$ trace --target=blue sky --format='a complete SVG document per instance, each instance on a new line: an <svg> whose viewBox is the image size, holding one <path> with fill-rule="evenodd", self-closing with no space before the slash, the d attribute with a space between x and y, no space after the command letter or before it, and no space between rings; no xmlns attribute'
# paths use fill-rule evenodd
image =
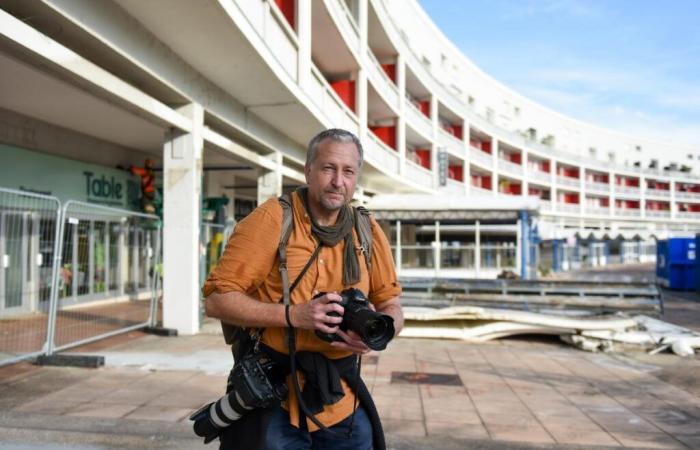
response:
<svg viewBox="0 0 700 450"><path fill-rule="evenodd" d="M420 4L449 39L478 66L497 80L539 103L578 119L631 134L700 146L700 0L649 0L419 0Z"/></svg>

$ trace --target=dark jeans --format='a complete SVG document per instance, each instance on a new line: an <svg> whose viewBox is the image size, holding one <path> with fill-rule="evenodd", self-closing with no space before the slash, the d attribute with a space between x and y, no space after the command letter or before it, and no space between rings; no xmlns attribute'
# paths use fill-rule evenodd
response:
<svg viewBox="0 0 700 450"><path fill-rule="evenodd" d="M289 414L280 407L274 412L267 431L266 439L267 443L266 450L372 450L372 426L363 408L359 407L356 411L354 421L351 416L329 428L339 435L337 436L323 430L318 430L310 434L304 423L299 429L289 424ZM353 420L351 437L347 436L351 420Z"/></svg>

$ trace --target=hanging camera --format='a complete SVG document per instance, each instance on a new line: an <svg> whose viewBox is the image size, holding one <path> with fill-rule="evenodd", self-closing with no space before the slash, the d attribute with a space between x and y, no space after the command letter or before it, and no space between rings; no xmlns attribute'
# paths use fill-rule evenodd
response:
<svg viewBox="0 0 700 450"><path fill-rule="evenodd" d="M235 364L228 381L229 393L215 402L205 405L190 416L190 420L194 421L193 425L195 434L205 438L204 443L209 443L218 436L222 429L227 427L251 410L258 408L266 408L278 403L286 398L288 391L283 370L263 351L256 350L243 357L240 361Z"/></svg>
<svg viewBox="0 0 700 450"><path fill-rule="evenodd" d="M351 330L358 334L366 345L373 350L384 350L395 334L394 319L390 316L373 311L368 300L361 290L354 288L349 288L344 290L339 294L342 299L339 303L345 310L339 328L343 331ZM316 335L327 342L342 341L341 337L334 333L323 333L317 330ZM338 312L329 312L328 316L341 317ZM323 295L326 293L319 293L315 298Z"/></svg>

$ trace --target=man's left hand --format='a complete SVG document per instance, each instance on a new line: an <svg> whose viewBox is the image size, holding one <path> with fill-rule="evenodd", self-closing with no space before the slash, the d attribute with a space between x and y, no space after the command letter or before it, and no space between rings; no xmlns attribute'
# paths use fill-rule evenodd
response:
<svg viewBox="0 0 700 450"><path fill-rule="evenodd" d="M347 333L339 329L336 333L345 342L336 341L331 343L330 345L337 348L350 351L356 354L360 354L360 355L369 353L370 351L369 347L363 342L358 334L351 330L348 330Z"/></svg>

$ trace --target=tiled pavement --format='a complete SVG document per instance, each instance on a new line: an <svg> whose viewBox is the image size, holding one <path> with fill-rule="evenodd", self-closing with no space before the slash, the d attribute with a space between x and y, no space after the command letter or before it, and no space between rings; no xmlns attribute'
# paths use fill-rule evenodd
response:
<svg viewBox="0 0 700 450"><path fill-rule="evenodd" d="M364 378L372 391L384 423L389 442L431 442L430 448L504 448L517 443L531 443L535 447L562 448L624 447L643 448L700 448L700 397L654 376L658 369L646 358L643 363L628 358L586 353L549 340L504 340L478 344L460 342L398 339L384 352L363 361ZM0 369L0 442L19 430L66 429L101 433L112 427L128 434L131 428L145 427L184 438L189 438L188 414L195 408L222 395L230 355L214 325L208 333L190 337L169 338L131 334L131 338L122 338L88 348L91 352L106 355L107 367L101 369L39 368L25 364ZM422 374L454 375L452 385L434 384ZM204 448L192 439L171 448ZM396 372L418 373L400 379ZM426 448L422 444L395 448ZM436 443L450 440L452 447Z"/></svg>

